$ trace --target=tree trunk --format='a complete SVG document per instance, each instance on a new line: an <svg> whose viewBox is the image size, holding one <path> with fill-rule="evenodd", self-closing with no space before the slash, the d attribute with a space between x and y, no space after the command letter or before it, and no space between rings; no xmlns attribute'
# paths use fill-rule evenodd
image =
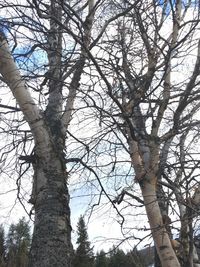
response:
<svg viewBox="0 0 200 267"><path fill-rule="evenodd" d="M91 31L94 15L94 0L88 0L88 14L84 22L83 46L81 48L81 52L78 65L74 72L69 88L68 101L63 112L63 98L62 91L65 78L63 74L62 40L63 38L62 18L63 12L63 1L51 1L47 12L50 24L50 29L47 35L47 46L46 51L48 56L49 70L50 75L48 85L48 103L45 112L41 112L39 108L35 103L22 77L9 49L5 35L0 30L0 73L12 92L24 115L25 120L29 125L34 138L34 156L29 158L31 158L34 171L33 184L33 188L30 203L32 203L35 214L34 230L28 267L70 267L72 258L71 231L70 219L69 196L67 185L67 177L64 150L65 146L65 137L71 118L76 92L79 88L81 76L87 55L86 51L89 47L91 36ZM36 5L37 12L39 7Z"/></svg>
<svg viewBox="0 0 200 267"><path fill-rule="evenodd" d="M58 155L52 153L50 161L46 162L40 160L36 158L36 162L34 167L35 171L33 191L31 199L34 205L35 215L34 233L33 236L29 260L29 267L62 267L71 267L71 255L72 251L71 238L70 212L69 205L69 196L66 184L66 172L63 167L62 159L59 159Z"/></svg>
<svg viewBox="0 0 200 267"><path fill-rule="evenodd" d="M151 183L147 178L142 180L141 187L142 193L147 214L152 234L158 254L162 265L162 267L180 267L180 264L172 247L169 236L164 226L156 194L155 184Z"/></svg>
<svg viewBox="0 0 200 267"><path fill-rule="evenodd" d="M131 131L127 131L128 135L128 139L131 158L132 162L135 172L135 179L140 185L141 190L148 219L152 235L154 240L155 246L161 262L162 267L180 267L180 264L178 260L174 250L172 247L170 239L163 220L156 191L157 185L158 164L159 160L159 145L153 142L140 139L136 142L131 135Z"/></svg>
<svg viewBox="0 0 200 267"><path fill-rule="evenodd" d="M154 267L162 267L161 264L159 256L157 252L157 250L155 246L154 248Z"/></svg>
<svg viewBox="0 0 200 267"><path fill-rule="evenodd" d="M0 34L0 72L10 88L27 120L33 134L35 142L35 154L32 162L34 170L33 189L30 203L34 204L35 218L34 231L30 255L29 267L71 267L71 254L72 250L71 239L70 213L69 206L69 196L67 188L67 177L63 151L64 145L64 140L65 136L61 134L62 129L60 121L60 127L54 127L55 124L51 125L48 120L40 111L35 103L26 87L24 82L9 50L7 42L2 34ZM56 112L54 116L58 114Z"/></svg>

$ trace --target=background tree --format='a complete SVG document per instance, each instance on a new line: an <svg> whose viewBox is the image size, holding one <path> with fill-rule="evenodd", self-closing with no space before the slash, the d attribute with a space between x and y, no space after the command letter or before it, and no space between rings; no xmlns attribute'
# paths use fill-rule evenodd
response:
<svg viewBox="0 0 200 267"><path fill-rule="evenodd" d="M5 241L5 232L3 227L1 224L0 229L0 267L5 267L6 252Z"/></svg>
<svg viewBox="0 0 200 267"><path fill-rule="evenodd" d="M21 218L17 224L11 224L11 225L8 232L6 245L7 251L7 265L5 266L20 267L27 267L28 265L28 257L30 246L31 239L30 234L30 228L28 224L25 220L25 218Z"/></svg>
<svg viewBox="0 0 200 267"><path fill-rule="evenodd" d="M77 242L76 242L78 246L75 252L74 261L74 266L77 267L81 267L94 266L94 259L93 250L88 239L88 235L87 230L83 216L82 215L79 219L77 226L77 233L78 237L77 238Z"/></svg>
<svg viewBox="0 0 200 267"><path fill-rule="evenodd" d="M104 250L99 251L101 252L97 252L95 259L95 267L108 267L108 256L107 258L106 254Z"/></svg>
<svg viewBox="0 0 200 267"><path fill-rule="evenodd" d="M113 247L110 251L106 253L102 250L96 254L95 261L95 266L102 267L108 266L109 267L115 266L134 267L147 267L153 264L154 262L153 253L153 248L146 248L138 251L135 249L126 253L122 250L118 248Z"/></svg>
<svg viewBox="0 0 200 267"><path fill-rule="evenodd" d="M133 265L131 266L136 266L132 264L134 263L130 261L129 260L124 251L118 248L113 248L111 252L110 253L108 265L110 267L112 267L117 266L115 267L124 266L128 266L126 267Z"/></svg>

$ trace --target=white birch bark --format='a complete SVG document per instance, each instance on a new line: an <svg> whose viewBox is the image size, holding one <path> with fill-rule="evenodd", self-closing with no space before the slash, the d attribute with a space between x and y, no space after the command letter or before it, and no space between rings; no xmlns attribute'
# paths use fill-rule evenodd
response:
<svg viewBox="0 0 200 267"><path fill-rule="evenodd" d="M28 89L25 84L25 83L20 74L20 72L12 56L7 42L3 35L0 35L0 72L7 84L11 90L25 117L30 127L34 137L35 143L39 144L38 149L39 149L38 153L42 156L42 155L46 157L48 154L49 145L50 141L48 133L46 129L45 124L39 109L32 98Z"/></svg>
<svg viewBox="0 0 200 267"><path fill-rule="evenodd" d="M156 175L158 168L158 164L159 158L158 149L155 144L151 144L151 148L149 157L149 162L142 166L138 169L138 163L142 164L144 162L144 158L141 158L142 153L139 153L132 155L132 163L135 168L136 172L136 178L140 186L143 195L144 203L152 234L159 257L162 265L162 267L180 267L180 264L178 260L174 250L172 247L171 242L163 221L156 193L157 179ZM134 146L137 142L128 143L130 147L130 145ZM129 149L135 152L135 148ZM140 173L140 175L138 170L144 170ZM149 167L145 168L145 165Z"/></svg>
<svg viewBox="0 0 200 267"><path fill-rule="evenodd" d="M71 254L72 250L71 245L71 229L70 222L69 199L68 191L66 185L66 171L63 166L63 162L55 149L54 142L52 138L51 133L42 115L33 100L23 80L10 52L6 39L1 34L0 39L0 72L13 94L22 111L34 137L36 158L33 164L34 170L34 177L32 197L32 204L34 204L35 216L33 239L29 261L29 267L49 267L53 266L62 267L67 267L71 266ZM57 259L57 254L61 255L59 261Z"/></svg>
<svg viewBox="0 0 200 267"><path fill-rule="evenodd" d="M34 178L31 202L34 206L35 216L34 229L28 267L70 267L72 259L71 230L70 220L69 197L67 186L67 175L63 150L65 143L65 134L69 125L73 108L74 102L85 63L86 58L91 36L91 30L94 14L94 1L88 1L88 15L85 22L85 32L79 64L75 70L74 75L72 79L70 91L64 115L62 113L62 106L63 102L62 95L62 77L61 73L62 49L62 32L60 28L60 23L62 20L62 13L61 2L57 2L51 1L51 6L49 15L51 31L51 35L48 40L50 46L48 52L49 66L49 70L51 74L49 78L49 100L45 114L41 114L39 109L33 100L21 76L18 68L10 52L8 44L3 35L0 35L0 72L13 94L22 111L34 137L35 145L35 159L33 163L34 174Z"/></svg>
<svg viewBox="0 0 200 267"><path fill-rule="evenodd" d="M147 182L143 182L143 187L141 188L145 206L152 234L155 244L162 266L163 267L180 267L180 264L174 251L172 247L170 239L162 220L162 217L158 203L155 190L155 184L151 184L150 182L146 181Z"/></svg>

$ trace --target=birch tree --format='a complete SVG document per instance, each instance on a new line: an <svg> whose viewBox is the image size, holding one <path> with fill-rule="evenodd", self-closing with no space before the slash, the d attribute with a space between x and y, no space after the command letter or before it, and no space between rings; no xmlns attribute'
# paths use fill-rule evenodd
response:
<svg viewBox="0 0 200 267"><path fill-rule="evenodd" d="M18 105L0 104L5 110L3 120L6 131L14 137L10 144L21 162L17 181L19 198L22 175L27 171L24 166L31 165L34 172L32 195L30 199L35 215L34 231L29 266L70 266L71 252L71 228L66 163L79 163L93 175L95 186L99 181L100 195L98 204L103 193L115 208L129 196L133 202L137 201L145 207L150 229L161 263L163 267L177 267L182 265L172 241L172 235L169 230L173 226L163 199L170 202L175 195L180 214L181 223L188 215L186 207L189 200L191 209L199 205L199 177L193 178L191 183L187 183L188 173L184 172L181 159L176 171L172 172L173 160L178 158L173 148L181 145L182 133L187 132L186 148L188 140L193 144L198 142L196 138L191 141L190 136L199 133L199 121L198 117L200 92L199 87L200 48L199 41L199 4L194 1L102 1L50 1L46 3L35 0L14 4L1 1L2 18L1 23L2 27L0 49L0 68L2 87L11 91ZM102 180L106 177L119 181L122 188L127 181L127 176L131 181L128 187L123 189L121 193L112 198L110 193L106 191ZM76 130L75 135L69 126L73 114L78 120L78 129L84 129L84 133ZM190 238L185 238L185 253L190 256L190 265L198 264L192 253L186 249ZM17 121L12 116L12 125L6 116L12 112L20 114ZM10 149L4 145L3 162L7 162ZM187 198L186 192L196 186L197 190ZM133 191L139 187L142 196L134 196ZM79 142L75 149L70 150L70 143ZM195 156L192 162L195 170L198 166ZM192 145L186 154L191 155ZM183 180L190 187L185 189ZM184 192L176 189L178 184ZM38 62L38 54L43 60ZM160 196L167 193L166 199ZM189 229L190 221L185 228ZM34 54L36 61L32 63ZM29 129L24 130L28 123ZM68 139L66 144L66 132Z"/></svg>
<svg viewBox="0 0 200 267"><path fill-rule="evenodd" d="M182 252L186 258L190 254L190 263L183 263L187 266L199 266L198 260L188 249L179 251L174 245L170 228L173 224L167 209L162 203L165 199L170 203L172 212L171 201L175 195L180 213L183 205L185 212L179 218L182 225L187 224L182 233L190 225L185 221L191 216L186 215L188 200L187 196L190 191L190 208L195 210L199 202L199 176L189 182L189 173L184 169L189 163L188 158L185 165L181 165L180 158L176 158L176 150L172 154L173 149L181 146L182 133L187 132L188 136L199 134L199 69L200 65L199 56L200 51L199 38L199 6L193 2L177 1L173 2L169 1L153 1L141 2L119 1L115 2L109 1L110 12L102 11L106 18L97 24L101 30L91 45L92 46L98 45L98 54L92 51L87 51L92 63L91 72L96 78L91 85L84 100L99 119L99 135L100 142L93 139L95 163L94 159L90 161L91 166L97 165L95 176L104 177L119 177L120 184L124 176L124 169L122 165L124 154L127 155L127 164L130 160L133 170L132 183L119 194L113 201L113 205L122 203L126 195L144 205L151 231L160 260L163 267L182 266L184 259L179 258ZM183 176L178 178L178 170L171 174L170 166L173 160L177 160ZM139 185L142 199L130 193ZM196 172L198 167L198 161L194 156L192 162ZM188 245L188 234L185 242L180 233L180 241ZM191 142L193 146L198 141L195 137ZM197 185L196 193L192 194L191 190ZM100 191L106 193L102 182ZM192 145L187 153L192 156ZM184 187L185 182L190 188ZM188 137L186 143L191 141ZM166 190L168 195L164 198ZM181 147L182 152L185 148Z"/></svg>
<svg viewBox="0 0 200 267"><path fill-rule="evenodd" d="M23 140L24 146L23 153L19 156L20 160L27 164L31 164L34 172L32 193L29 202L33 205L34 217L34 229L29 262L29 267L40 266L71 266L71 252L72 254L69 197L67 183L68 179L65 162L65 140L72 114L75 97L80 84L81 75L86 61L86 50L89 49L91 30L94 13L94 0L70 3L58 0L45 3L38 1L26 1L19 3L1 2L2 14L0 41L0 70L3 87L7 86L12 93L17 104L11 107L2 103L1 107L7 109L21 112L30 129L29 133L34 143L32 153L27 155L27 131L20 130L24 135ZM30 79L31 73L33 78L31 87L31 79L27 82L23 72L19 73L20 60L14 60L11 50L18 47L18 54L28 53L22 57ZM38 72L29 61L26 66L25 60L35 52L36 62L41 56L41 52L44 57ZM81 39L81 46L70 37L72 30L74 35ZM82 16L79 21L80 29L73 18L77 16L79 11ZM12 130L19 132L20 124ZM28 45L23 44L23 40L28 40ZM12 37L9 37L9 30ZM22 39L21 47L19 44ZM14 48L12 45L15 40Z"/></svg>

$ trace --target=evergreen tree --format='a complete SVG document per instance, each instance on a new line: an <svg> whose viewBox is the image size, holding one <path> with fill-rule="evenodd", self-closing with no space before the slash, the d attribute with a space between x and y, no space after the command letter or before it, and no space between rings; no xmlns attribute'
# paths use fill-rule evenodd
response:
<svg viewBox="0 0 200 267"><path fill-rule="evenodd" d="M101 251L97 253L95 263L95 267L108 267L108 258L106 256L104 251L102 249Z"/></svg>
<svg viewBox="0 0 200 267"><path fill-rule="evenodd" d="M87 226L86 228L85 222L83 217L82 215L79 219L77 226L77 232L78 236L77 241L78 246L75 252L74 263L74 267L90 267L94 266L94 259L93 250L88 239Z"/></svg>
<svg viewBox="0 0 200 267"><path fill-rule="evenodd" d="M30 246L30 228L28 224L25 220L25 218L21 218L17 224L13 224L10 226L7 238L7 251L8 249L7 257L7 261L8 267L26 267L28 262L28 254Z"/></svg>
<svg viewBox="0 0 200 267"><path fill-rule="evenodd" d="M146 250L146 254L142 254L136 249L135 249L131 251L126 254L126 257L128 264L126 267L145 267L150 266L150 262L151 264L152 262L149 257L149 254Z"/></svg>
<svg viewBox="0 0 200 267"><path fill-rule="evenodd" d="M7 252L7 267L16 267L16 259L17 251L16 238L15 225L13 224L11 224L9 228L9 229L6 242Z"/></svg>
<svg viewBox="0 0 200 267"><path fill-rule="evenodd" d="M123 266L124 267L128 267L130 266L128 257L126 255L123 250L119 249L117 249L113 248L110 252L110 256L109 260L108 267L119 267ZM132 266L134 266L133 264Z"/></svg>
<svg viewBox="0 0 200 267"><path fill-rule="evenodd" d="M0 225L0 267L4 267L5 265L5 256L6 252L5 241L5 236L4 229L2 225Z"/></svg>

